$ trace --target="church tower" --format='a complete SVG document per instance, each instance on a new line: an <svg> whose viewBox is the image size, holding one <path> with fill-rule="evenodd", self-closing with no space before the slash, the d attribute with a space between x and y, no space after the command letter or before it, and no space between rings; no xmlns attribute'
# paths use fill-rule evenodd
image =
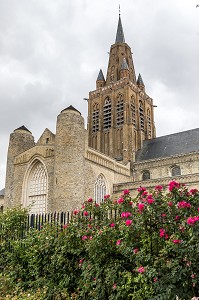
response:
<svg viewBox="0 0 199 300"><path fill-rule="evenodd" d="M154 113L153 104L153 100L146 94L144 83L140 74L136 80L135 72L131 49L125 40L120 13L119 18L115 42L110 49L109 56L109 60L106 78L105 80L102 70L100 69L96 82L96 90L89 92L88 109L88 120L89 142L89 146L101 152L118 160L126 162L134 160L134 156L136 151L142 148L142 142L146 139L151 139L155 137Z"/></svg>

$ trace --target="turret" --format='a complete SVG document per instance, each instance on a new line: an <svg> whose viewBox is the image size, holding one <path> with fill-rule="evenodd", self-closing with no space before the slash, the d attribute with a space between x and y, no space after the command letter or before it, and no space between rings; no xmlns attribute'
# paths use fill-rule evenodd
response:
<svg viewBox="0 0 199 300"><path fill-rule="evenodd" d="M96 87L97 89L104 86L105 84L105 80L102 70L100 69L96 82Z"/></svg>
<svg viewBox="0 0 199 300"><path fill-rule="evenodd" d="M145 91L145 86L142 78L140 74L139 75L137 80L137 84L140 89L140 90Z"/></svg>
<svg viewBox="0 0 199 300"><path fill-rule="evenodd" d="M79 111L72 106L70 106L65 109L61 111L57 118L56 134L55 139L55 154L54 177L54 207L59 207L59 210L62 211L72 210L75 208L80 207L84 200L83 196L84 194L84 174L85 170L84 166L85 138L84 120Z"/></svg>
<svg viewBox="0 0 199 300"><path fill-rule="evenodd" d="M31 133L24 125L20 127L16 129L15 129L13 133L11 133L9 143L7 159L6 179L5 188L5 206L8 207L12 206L14 198L13 192L14 176L14 160L17 155L35 146L34 138Z"/></svg>

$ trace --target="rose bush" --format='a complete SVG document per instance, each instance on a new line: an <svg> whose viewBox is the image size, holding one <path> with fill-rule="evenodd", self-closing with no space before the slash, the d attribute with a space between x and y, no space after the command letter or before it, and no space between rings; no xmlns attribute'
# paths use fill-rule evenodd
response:
<svg viewBox="0 0 199 300"><path fill-rule="evenodd" d="M12 295L23 293L30 293L30 296L39 290L42 295L40 299L90 299L94 300L133 299L175 299L188 300L199 295L198 281L199 271L199 192L195 189L189 190L178 182L172 181L167 188L168 192L163 190L163 186L156 186L154 190L148 191L143 187L139 187L137 197L132 200L129 190L125 190L119 198L113 201L109 195L105 196L104 201L99 205L90 198L84 203L81 210L75 210L71 221L63 227L46 225L39 231L34 229L30 231L24 239L17 238L9 240L9 248L4 248L6 241L2 242L0 263L2 267L2 275L0 279L0 292L6 294L9 290Z"/></svg>

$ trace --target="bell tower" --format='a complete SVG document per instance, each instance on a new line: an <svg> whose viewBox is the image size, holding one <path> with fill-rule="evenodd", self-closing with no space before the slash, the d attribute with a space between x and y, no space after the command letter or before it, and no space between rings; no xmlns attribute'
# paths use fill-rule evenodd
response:
<svg viewBox="0 0 199 300"><path fill-rule="evenodd" d="M141 149L143 140L150 139L155 137L155 130L154 117L153 100L146 94L144 83L140 74L136 80L135 72L131 49L125 40L120 13L115 42L110 49L106 80L101 69L96 81L96 90L90 92L88 102L88 120L89 142L89 146L101 152L118 160L126 162L134 160L134 155L137 150Z"/></svg>

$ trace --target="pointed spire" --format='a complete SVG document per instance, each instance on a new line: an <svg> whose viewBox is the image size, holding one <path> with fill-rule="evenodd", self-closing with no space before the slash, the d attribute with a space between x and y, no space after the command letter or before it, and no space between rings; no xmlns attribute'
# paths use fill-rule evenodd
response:
<svg viewBox="0 0 199 300"><path fill-rule="evenodd" d="M137 85L141 85L145 86L142 78L140 74L139 73L137 81Z"/></svg>
<svg viewBox="0 0 199 300"><path fill-rule="evenodd" d="M120 16L120 10L119 13L119 17L117 31L115 42L116 43L125 43L125 40L123 30L122 24Z"/></svg>
<svg viewBox="0 0 199 300"><path fill-rule="evenodd" d="M126 58L123 58L123 60L121 66L121 70L129 70L129 67L127 63Z"/></svg>
<svg viewBox="0 0 199 300"><path fill-rule="evenodd" d="M105 81L105 80L102 70L100 69L97 79L97 81Z"/></svg>

